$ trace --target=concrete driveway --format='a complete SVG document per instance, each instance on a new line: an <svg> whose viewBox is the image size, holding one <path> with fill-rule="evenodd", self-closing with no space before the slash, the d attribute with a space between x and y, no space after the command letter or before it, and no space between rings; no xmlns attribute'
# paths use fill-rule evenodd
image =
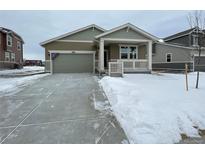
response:
<svg viewBox="0 0 205 154"><path fill-rule="evenodd" d="M12 143L16 144L29 143L99 143L123 143L126 141L126 137L123 131L116 121L114 117L106 112L100 112L94 109L92 96L95 96L96 101L105 101L106 98L94 77L89 74L58 74L54 75L50 75L40 79L31 85L23 88L23 90L13 95L0 97L0 143Z"/></svg>

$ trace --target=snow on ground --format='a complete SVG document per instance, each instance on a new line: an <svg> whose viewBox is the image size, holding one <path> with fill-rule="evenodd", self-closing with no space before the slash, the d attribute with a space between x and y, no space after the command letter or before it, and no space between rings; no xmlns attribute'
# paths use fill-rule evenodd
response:
<svg viewBox="0 0 205 154"><path fill-rule="evenodd" d="M181 139L181 134L183 133L191 137L199 137L198 133L198 129L205 129L205 73L200 73L200 80L199 89L195 89L195 84L196 74L190 73L188 77L189 79L189 91L185 91L185 76L182 74L126 74L124 78L104 77L100 82L111 104L111 108L124 130L131 144L132 143L178 143Z"/></svg>
<svg viewBox="0 0 205 154"><path fill-rule="evenodd" d="M21 87L31 84L32 84L38 79L46 76L49 74L39 74L41 75L36 75L24 77L8 78L0 78L0 96L7 94L13 93L11 94L18 92L21 88Z"/></svg>
<svg viewBox="0 0 205 154"><path fill-rule="evenodd" d="M0 75L6 75L20 73L30 73L35 72L44 71L44 67L38 66L25 66L21 69L12 69L0 70Z"/></svg>

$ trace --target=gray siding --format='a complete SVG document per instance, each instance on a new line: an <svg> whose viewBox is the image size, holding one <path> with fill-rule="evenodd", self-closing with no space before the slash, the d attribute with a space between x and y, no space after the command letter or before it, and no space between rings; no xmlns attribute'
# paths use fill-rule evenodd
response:
<svg viewBox="0 0 205 154"><path fill-rule="evenodd" d="M152 60L153 63L165 63L166 61L166 54L168 53L172 53L172 62L179 62L192 61L191 52L191 50L189 49L179 47L175 47L161 44L156 44L156 48L155 52L157 52L153 55Z"/></svg>
<svg viewBox="0 0 205 154"><path fill-rule="evenodd" d="M93 29L94 28L90 28L88 29L87 29L78 33L76 33L67 37L65 37L59 40L94 40L96 35L98 35L102 33L103 32L95 28Z"/></svg>
<svg viewBox="0 0 205 154"><path fill-rule="evenodd" d="M179 37L165 42L169 43L180 44L185 46L189 46L187 47L191 46L191 36L190 35L186 35L181 37Z"/></svg>
<svg viewBox="0 0 205 154"><path fill-rule="evenodd" d="M184 46L191 47L192 47L193 43L193 36L191 36L195 34L193 32L192 34L188 34L184 36L180 37L167 41L164 41L168 43L180 44ZM200 35L200 42L201 46L205 47L205 39L203 35Z"/></svg>
<svg viewBox="0 0 205 154"><path fill-rule="evenodd" d="M117 38L126 39L124 38L131 39L143 39L150 40L150 39L139 33L138 33L131 29L130 28L128 32L127 29L128 28L123 28L125 29L122 29L112 33L102 37L105 38Z"/></svg>

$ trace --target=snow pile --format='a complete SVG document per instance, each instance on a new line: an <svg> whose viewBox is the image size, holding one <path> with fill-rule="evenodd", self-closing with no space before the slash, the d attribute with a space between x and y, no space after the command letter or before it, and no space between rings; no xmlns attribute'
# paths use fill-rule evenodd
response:
<svg viewBox="0 0 205 154"><path fill-rule="evenodd" d="M194 88L195 84L196 75L192 73L189 76L189 92L185 91L185 76L182 74L162 74L158 75L146 74L131 74L127 75L123 78L104 77L100 82L111 104L111 108L124 130L131 144L132 143L178 143L181 139L181 133L191 137L199 137L198 129L205 129L205 103L204 99L205 91L205 73L201 73L199 89L197 90Z"/></svg>
<svg viewBox="0 0 205 154"><path fill-rule="evenodd" d="M92 104L96 110L101 111L108 111L110 109L110 105L108 100L105 100L105 98L104 94L102 99L102 91L100 91L100 95L99 96L98 91L94 90L93 90L91 98L93 104Z"/></svg>
<svg viewBox="0 0 205 154"><path fill-rule="evenodd" d="M41 72L40 71L42 72L43 70L44 72L44 67L38 66L26 66L21 69L14 69L0 70L0 75L7 75L11 74L24 73Z"/></svg>
<svg viewBox="0 0 205 154"><path fill-rule="evenodd" d="M49 74L42 74L40 75L36 75L24 77L14 78L0 78L0 96L1 96L7 93L14 92L18 92L19 88L26 85L32 84L36 80L43 77L47 76Z"/></svg>

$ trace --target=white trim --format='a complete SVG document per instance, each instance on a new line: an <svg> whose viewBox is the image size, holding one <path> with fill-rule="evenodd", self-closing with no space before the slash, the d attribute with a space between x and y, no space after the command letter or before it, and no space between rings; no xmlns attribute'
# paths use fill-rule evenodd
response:
<svg viewBox="0 0 205 154"><path fill-rule="evenodd" d="M90 40L55 40L58 42L65 42L78 43L94 43L94 41Z"/></svg>
<svg viewBox="0 0 205 154"><path fill-rule="evenodd" d="M90 28L95 27L95 28L100 30L104 32L106 30L94 24L90 24L92 25L89 25L85 27L75 30L65 34L61 35L57 37L55 37L53 38L40 43L41 46L46 44L60 39L71 35L85 30Z"/></svg>
<svg viewBox="0 0 205 154"><path fill-rule="evenodd" d="M166 53L166 60L165 58L166 63L168 63L172 62L172 53ZM170 62L167 61L167 55L170 55Z"/></svg>
<svg viewBox="0 0 205 154"><path fill-rule="evenodd" d="M107 41L112 41L116 42L114 41L118 42L122 41L120 42L131 42L140 43L145 42L143 43L148 42L151 40L143 39L128 39L124 38L126 39L118 38L101 38L102 40Z"/></svg>
<svg viewBox="0 0 205 154"><path fill-rule="evenodd" d="M131 47L129 46L134 47L132 46L137 47L140 45L132 44L119 44L119 46L124 46Z"/></svg>
<svg viewBox="0 0 205 154"><path fill-rule="evenodd" d="M99 58L98 64L99 70L100 72L104 72L104 40L102 39L100 39L100 41L99 45L100 43L99 54L98 53L99 57L98 60Z"/></svg>
<svg viewBox="0 0 205 154"><path fill-rule="evenodd" d="M152 68L152 41L149 41L148 44L148 50L147 48L148 52L147 50L148 58L147 56L148 60L148 68L151 72Z"/></svg>
<svg viewBox="0 0 205 154"><path fill-rule="evenodd" d="M196 57L197 57L200 55L196 53L194 54L192 55ZM205 56L205 54L201 54L200 56L203 57Z"/></svg>
<svg viewBox="0 0 205 154"><path fill-rule="evenodd" d="M152 35L137 27L129 23L126 23L126 24L116 27L103 33L99 35L95 36L95 38L99 38L103 36L105 36L114 32L122 29L128 27L132 29L137 32L141 33L141 34L145 35L145 36L157 41L158 40L160 39Z"/></svg>
<svg viewBox="0 0 205 154"><path fill-rule="evenodd" d="M91 54L95 53L95 51L91 51L81 50L50 50L47 52L52 53L59 53L72 54Z"/></svg>
<svg viewBox="0 0 205 154"><path fill-rule="evenodd" d="M52 75L53 73L53 64L52 55L50 53L50 71ZM49 52L49 51L48 50L48 52Z"/></svg>
<svg viewBox="0 0 205 154"><path fill-rule="evenodd" d="M193 73L195 70L195 56L193 56Z"/></svg>

